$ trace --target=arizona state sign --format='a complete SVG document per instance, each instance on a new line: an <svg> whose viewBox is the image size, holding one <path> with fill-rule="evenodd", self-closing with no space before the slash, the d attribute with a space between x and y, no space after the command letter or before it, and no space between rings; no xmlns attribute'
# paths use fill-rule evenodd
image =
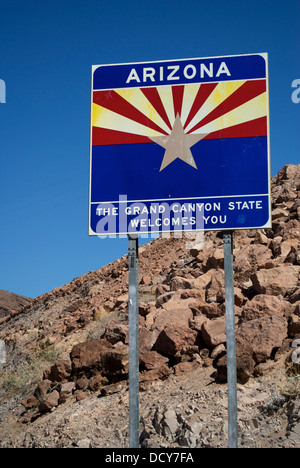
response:
<svg viewBox="0 0 300 468"><path fill-rule="evenodd" d="M192 230L225 230L270 227L269 120L267 53L248 55L157 62L92 66L92 79L89 235L103 235Z"/></svg>

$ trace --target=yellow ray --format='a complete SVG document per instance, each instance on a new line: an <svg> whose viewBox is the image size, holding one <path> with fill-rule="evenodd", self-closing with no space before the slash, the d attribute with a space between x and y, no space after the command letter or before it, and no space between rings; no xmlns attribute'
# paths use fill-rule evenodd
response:
<svg viewBox="0 0 300 468"><path fill-rule="evenodd" d="M169 128L149 101L139 88L131 88L127 89L121 89L116 91L120 96L126 100L147 117L161 128L168 133L171 132Z"/></svg>
<svg viewBox="0 0 300 468"><path fill-rule="evenodd" d="M266 93L262 93L261 95L257 96L251 100L232 110L226 114L220 117L198 129L195 133L210 133L236 125L259 118L263 117L267 115L267 108Z"/></svg>
<svg viewBox="0 0 300 468"><path fill-rule="evenodd" d="M92 125L95 127L99 127L108 129L113 130L141 135L149 137L160 136L163 134L132 120L114 112L100 106L100 105L93 103L92 112Z"/></svg>
<svg viewBox="0 0 300 468"><path fill-rule="evenodd" d="M158 86L157 90L160 96L161 100L166 112L169 119L171 125L173 126L174 122L175 122L174 107L172 90L171 86ZM169 128L168 133L170 133L170 129Z"/></svg>
<svg viewBox="0 0 300 468"><path fill-rule="evenodd" d="M244 81L238 81L236 82L222 82L217 85L201 108L199 110L187 127L186 132L190 130L213 110L233 93L241 86L246 82Z"/></svg>
<svg viewBox="0 0 300 468"><path fill-rule="evenodd" d="M181 119L183 126L184 126L196 97L200 87L200 84L187 84L189 85L185 85L184 90L182 108Z"/></svg>

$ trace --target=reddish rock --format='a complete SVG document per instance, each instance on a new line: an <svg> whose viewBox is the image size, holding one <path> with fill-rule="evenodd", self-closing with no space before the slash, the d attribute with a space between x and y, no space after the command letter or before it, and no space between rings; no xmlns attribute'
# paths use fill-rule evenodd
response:
<svg viewBox="0 0 300 468"><path fill-rule="evenodd" d="M101 370L102 366L101 357L104 352L112 349L113 345L105 340L100 339L98 340L89 340L83 343L80 343L74 346L70 354L71 359L72 363L72 371L75 376L79 376L85 374L89 376L97 373Z"/></svg>
<svg viewBox="0 0 300 468"><path fill-rule="evenodd" d="M201 330L202 336L205 343L208 348L212 349L219 345L219 344L226 343L226 321L225 317L221 317L215 319L209 320L203 323Z"/></svg>
<svg viewBox="0 0 300 468"><path fill-rule="evenodd" d="M88 392L81 390L76 390L74 393L74 395L76 399L77 403L78 402L82 401L87 398L88 394Z"/></svg>
<svg viewBox="0 0 300 468"><path fill-rule="evenodd" d="M80 390L87 390L89 384L89 380L87 376L85 374L78 379L76 381L76 388Z"/></svg>
<svg viewBox="0 0 300 468"><path fill-rule="evenodd" d="M51 392L45 401L41 402L39 406L39 411L43 413L43 412L47 412L56 407L59 405L59 399L60 395L59 395L58 391L55 390Z"/></svg>
<svg viewBox="0 0 300 468"><path fill-rule="evenodd" d="M156 301L156 307L159 308L161 307L172 298L175 293L175 291L169 291L171 292L167 292L159 296Z"/></svg>
<svg viewBox="0 0 300 468"><path fill-rule="evenodd" d="M299 300L300 302L300 288L297 288L292 294L289 298L289 302L293 303L293 304L298 302Z"/></svg>
<svg viewBox="0 0 300 468"><path fill-rule="evenodd" d="M282 257L283 262L288 256L293 249L295 249L295 251L298 251L300 242L299 239L287 239L281 243L274 253L275 257Z"/></svg>
<svg viewBox="0 0 300 468"><path fill-rule="evenodd" d="M115 306L116 307L120 307L120 306L125 304L125 306L128 302L128 294L124 294L124 295L119 296L116 301Z"/></svg>
<svg viewBox="0 0 300 468"><path fill-rule="evenodd" d="M34 393L35 397L40 401L41 401L45 400L51 389L53 385L53 381L52 383L51 381L46 379L46 380L41 381L37 386Z"/></svg>
<svg viewBox="0 0 300 468"><path fill-rule="evenodd" d="M195 278L194 283L194 288L198 289L202 289L205 290L208 286L211 281L213 276L216 274L217 270L213 269L211 269L205 273Z"/></svg>
<svg viewBox="0 0 300 468"><path fill-rule="evenodd" d="M218 301L218 297L223 297L222 301L224 301L224 294L221 292L224 290L225 280L224 274L224 270L215 271L215 273L212 277L211 280L207 286L206 299L207 302L216 302Z"/></svg>
<svg viewBox="0 0 300 468"><path fill-rule="evenodd" d="M243 309L241 317L243 321L248 321L260 318L266 316L271 316L275 314L283 316L285 312L286 308L289 304L285 301L280 300L277 296L274 296L265 294L261 294L256 296L251 300L247 301Z"/></svg>
<svg viewBox="0 0 300 468"><path fill-rule="evenodd" d="M124 322L112 320L106 326L105 331L102 338L108 341L109 343L114 344L119 343L117 342L122 341L124 343L128 343L128 322Z"/></svg>
<svg viewBox="0 0 300 468"><path fill-rule="evenodd" d="M247 344L237 343L236 348L236 354L237 376L238 382L243 384L246 383L253 374L254 370L255 362L253 358L253 350L251 345ZM217 372L217 379L220 383L227 382L227 354L218 360L216 364Z"/></svg>
<svg viewBox="0 0 300 468"><path fill-rule="evenodd" d="M65 382L69 380L71 376L71 365L70 361L66 360L58 360L51 368L47 369L44 373L44 380L50 380L50 381L59 383L61 382Z"/></svg>
<svg viewBox="0 0 300 468"><path fill-rule="evenodd" d="M149 329L145 327L141 327L139 333L139 350L140 354L143 354L147 352L151 351L155 343L160 332L156 329Z"/></svg>
<svg viewBox="0 0 300 468"><path fill-rule="evenodd" d="M211 252L206 260L204 260L203 264L204 270L214 269L223 268L224 266L224 250L221 248L217 249L219 248L215 249Z"/></svg>
<svg viewBox="0 0 300 468"><path fill-rule="evenodd" d="M251 244L241 248L234 249L234 266L237 273L239 272L252 271L256 268L263 268L266 263L271 260L272 255L272 251L268 247L264 245L255 244Z"/></svg>
<svg viewBox="0 0 300 468"><path fill-rule="evenodd" d="M221 344L216 347L215 347L210 356L213 360L217 358L219 359L221 356L222 355L226 354L226 348L224 344Z"/></svg>
<svg viewBox="0 0 300 468"><path fill-rule="evenodd" d="M205 301L206 293L204 289L186 289L188 290L184 290L181 294L181 298L184 299L198 299L204 301Z"/></svg>
<svg viewBox="0 0 300 468"><path fill-rule="evenodd" d="M194 280L181 277L173 277L170 283L171 292L172 291L177 291L180 289L193 289L194 287Z"/></svg>
<svg viewBox="0 0 300 468"><path fill-rule="evenodd" d="M216 303L208 303L204 301L197 301L195 304L190 307L195 317L198 316L204 316L209 319L217 318L224 315L225 309L220 304Z"/></svg>
<svg viewBox="0 0 300 468"><path fill-rule="evenodd" d="M142 384L142 382L147 382L157 380L162 380L168 377L169 377L172 372L172 370L166 365L162 366L162 367L147 371L144 371L140 372L139 376L139 380Z"/></svg>
<svg viewBox="0 0 300 468"><path fill-rule="evenodd" d="M175 365L174 367L174 371L175 375L180 375L184 373L191 372L199 368L200 365L199 362L195 361L189 362L191 361L187 362L181 362Z"/></svg>
<svg viewBox="0 0 300 468"><path fill-rule="evenodd" d="M273 370L275 368L276 364L273 360L268 360L267 362L261 363L256 366L254 370L254 375L257 376L263 376L267 374Z"/></svg>
<svg viewBox="0 0 300 468"><path fill-rule="evenodd" d="M149 304L148 304L141 302L139 304L139 313L142 317L146 317L150 311L150 307Z"/></svg>
<svg viewBox="0 0 300 468"><path fill-rule="evenodd" d="M101 389L101 394L102 396L106 396L110 395L123 391L127 386L126 382L122 381L123 382L119 382L105 386Z"/></svg>
<svg viewBox="0 0 300 468"><path fill-rule="evenodd" d="M36 397L32 395L33 396L28 397L28 398L21 401L21 405L27 410L29 410L39 406L40 402L39 401Z"/></svg>
<svg viewBox="0 0 300 468"><path fill-rule="evenodd" d="M108 349L102 352L100 360L100 365L101 371L104 376L118 376L128 374L129 359L128 352L128 346L120 342L114 345L113 349Z"/></svg>
<svg viewBox="0 0 300 468"><path fill-rule="evenodd" d="M197 315L189 322L190 328L199 332L201 332L202 328L202 325L209 319L205 316L201 315Z"/></svg>
<svg viewBox="0 0 300 468"><path fill-rule="evenodd" d="M245 346L247 345L252 347L253 351L253 358L257 364L264 362L272 356L273 351L281 347L283 342L288 334L288 328L287 319L278 315L271 316L268 316L242 323L238 328L236 333L237 341L238 342Z"/></svg>
<svg viewBox="0 0 300 468"><path fill-rule="evenodd" d="M144 366L145 366L146 370L150 370L154 369L159 368L168 363L169 359L163 356L155 351L150 351L145 353L140 356L140 364Z"/></svg>
<svg viewBox="0 0 300 468"><path fill-rule="evenodd" d="M300 317L297 315L292 315L289 320L288 333L289 336L293 338L299 337L297 336L299 335L300 337Z"/></svg>
<svg viewBox="0 0 300 468"><path fill-rule="evenodd" d="M107 378L102 375L103 374L98 373L89 381L88 386L89 389L94 392L98 391L105 386L109 384L109 382Z"/></svg>
<svg viewBox="0 0 300 468"><path fill-rule="evenodd" d="M289 211L285 209L281 208L277 208L272 211L272 220L275 220L279 218L288 218L289 216Z"/></svg>
<svg viewBox="0 0 300 468"><path fill-rule="evenodd" d="M152 329L163 330L166 326L185 327L189 327L189 322L193 317L193 313L189 307L180 307L180 301L175 303L174 302L174 307L168 310L162 309L156 317L153 324Z"/></svg>
<svg viewBox="0 0 300 468"><path fill-rule="evenodd" d="M299 278L300 266L282 266L276 268L265 270L260 270L253 274L251 277L252 282L255 289L259 294L280 295L280 294L284 296L288 290L291 290L297 286Z"/></svg>
<svg viewBox="0 0 300 468"><path fill-rule="evenodd" d="M62 384L60 390L59 404L66 402L67 399L70 398L75 390L75 383L73 382L69 382Z"/></svg>
<svg viewBox="0 0 300 468"><path fill-rule="evenodd" d="M179 327L174 326L170 326L164 328L159 335L157 340L155 344L155 350L159 353L169 357L173 356L184 347L189 346L196 344L198 335L196 331L189 328Z"/></svg>

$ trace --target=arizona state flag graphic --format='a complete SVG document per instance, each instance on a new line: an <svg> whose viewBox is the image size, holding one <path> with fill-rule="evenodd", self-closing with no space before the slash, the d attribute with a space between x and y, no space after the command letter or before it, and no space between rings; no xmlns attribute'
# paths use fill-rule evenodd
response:
<svg viewBox="0 0 300 468"><path fill-rule="evenodd" d="M133 64L94 66L92 72L90 183L90 235L124 234L132 232L144 233L181 230L246 229L270 226L269 124L267 53L247 55Z"/></svg>

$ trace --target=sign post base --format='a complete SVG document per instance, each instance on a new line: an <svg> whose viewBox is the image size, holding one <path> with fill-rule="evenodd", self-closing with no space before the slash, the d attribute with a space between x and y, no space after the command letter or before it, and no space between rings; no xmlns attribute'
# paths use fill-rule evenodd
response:
<svg viewBox="0 0 300 468"><path fill-rule="evenodd" d="M129 444L130 448L139 448L139 310L138 287L138 235L128 235L128 253L129 275L129 360Z"/></svg>
<svg viewBox="0 0 300 468"><path fill-rule="evenodd" d="M232 233L230 230L229 232L223 232L224 252L225 293L226 319L227 361L227 371L228 393L228 426L229 448L238 448L237 421L237 381L236 358L236 347L235 324L234 288L233 252Z"/></svg>

